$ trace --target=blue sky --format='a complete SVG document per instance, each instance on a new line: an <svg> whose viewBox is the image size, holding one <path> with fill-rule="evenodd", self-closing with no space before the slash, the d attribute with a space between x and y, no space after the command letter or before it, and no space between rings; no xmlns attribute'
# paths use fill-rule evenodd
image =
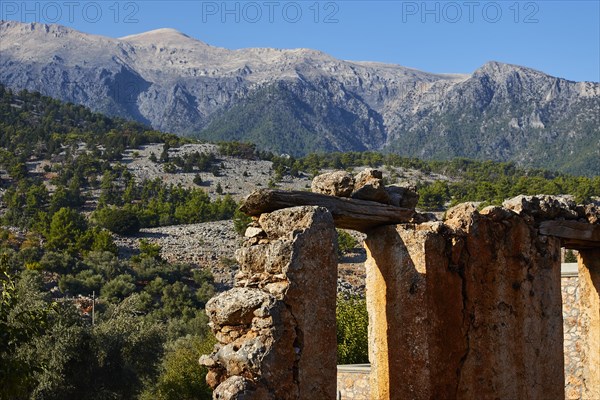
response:
<svg viewBox="0 0 600 400"><path fill-rule="evenodd" d="M116 37L164 27L174 28L212 45L234 49L243 47L312 48L321 50L341 59L377 61L399 64L431 72L471 72L487 61L493 60L528 66L553 75L573 80L600 81L600 0L580 1L391 1L281 1L277 0L241 1L165 1L161 0L139 1L18 1L2 0L0 7L1 18L21 21L56 22L87 32Z"/></svg>

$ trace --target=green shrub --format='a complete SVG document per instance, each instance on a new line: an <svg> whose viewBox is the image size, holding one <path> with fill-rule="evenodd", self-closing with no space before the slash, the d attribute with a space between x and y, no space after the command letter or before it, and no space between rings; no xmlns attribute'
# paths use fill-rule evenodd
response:
<svg viewBox="0 0 600 400"><path fill-rule="evenodd" d="M340 256L352 250L358 246L357 240L347 232L343 230L337 229L337 233L338 255Z"/></svg>
<svg viewBox="0 0 600 400"><path fill-rule="evenodd" d="M157 260L161 260L160 253L162 248L159 244L154 244L145 239L141 239L139 243L140 255L143 258L149 258Z"/></svg>
<svg viewBox="0 0 600 400"><path fill-rule="evenodd" d="M233 216L233 222L235 231L240 235L244 235L245 232L249 224L251 223L252 219L238 209L236 209Z"/></svg>
<svg viewBox="0 0 600 400"><path fill-rule="evenodd" d="M40 263L35 261L31 261L33 262L26 262L25 265L25 269L29 270L38 271L42 270L42 267Z"/></svg>
<svg viewBox="0 0 600 400"><path fill-rule="evenodd" d="M577 258L573 251L574 250L568 249L565 254L565 257L564 262L567 263L575 263L577 262Z"/></svg>
<svg viewBox="0 0 600 400"><path fill-rule="evenodd" d="M78 212L70 208L62 208L54 214L51 220L49 232L47 238L47 245L50 250L65 250L71 252L76 252L81 250L78 243L80 238L87 228L87 223L84 217Z"/></svg>
<svg viewBox="0 0 600 400"><path fill-rule="evenodd" d="M84 260L85 265L96 273L101 275L104 279L108 280L113 279L126 272L125 263L119 260L117 256L114 253L105 251L92 251L87 254Z"/></svg>
<svg viewBox="0 0 600 400"><path fill-rule="evenodd" d="M111 235L107 230L103 229L102 230L94 231L93 240L90 250L94 251L103 252L108 252L114 254L118 254L118 248L116 244L115 244Z"/></svg>
<svg viewBox="0 0 600 400"><path fill-rule="evenodd" d="M136 214L130 210L119 208L108 207L97 210L94 214L94 219L98 225L109 230L110 231L117 234L126 236L138 233L140 229L140 221Z"/></svg>
<svg viewBox="0 0 600 400"><path fill-rule="evenodd" d="M169 173L173 174L177 172L177 168L176 165L170 162L166 162L163 166L163 169L165 173Z"/></svg>
<svg viewBox="0 0 600 400"><path fill-rule="evenodd" d="M61 274L65 274L77 272L80 268L78 259L67 253L57 252L46 252L42 257L40 261L41 268L46 271L53 272Z"/></svg>
<svg viewBox="0 0 600 400"><path fill-rule="evenodd" d="M85 270L76 275L65 275L60 278L58 286L61 292L73 295L81 294L84 295L90 295L94 291L99 292L104 282L103 278L99 274L95 274L93 270Z"/></svg>
<svg viewBox="0 0 600 400"><path fill-rule="evenodd" d="M187 336L179 339L169 346L163 360L161 371L155 386L147 389L141 395L140 400L178 400L183 399L190 400L194 399L203 400L212 400L212 391L206 383L205 378L207 371L205 367L199 365L198 360L200 356L211 352L216 341L212 336L203 339L197 336Z"/></svg>
<svg viewBox="0 0 600 400"><path fill-rule="evenodd" d="M425 210L443 210L446 201L451 200L447 183L442 181L436 181L426 185L418 189L419 197L418 207L419 207Z"/></svg>
<svg viewBox="0 0 600 400"><path fill-rule="evenodd" d="M130 275L124 274L120 275L106 283L102 288L101 292L101 296L105 298L109 301L113 303L117 303L133 293L136 287L133 279Z"/></svg>
<svg viewBox="0 0 600 400"><path fill-rule="evenodd" d="M337 353L338 360L338 364L353 364L368 363L368 317L366 305L366 300L362 298L352 298L346 299L342 297L338 297L336 312Z"/></svg>

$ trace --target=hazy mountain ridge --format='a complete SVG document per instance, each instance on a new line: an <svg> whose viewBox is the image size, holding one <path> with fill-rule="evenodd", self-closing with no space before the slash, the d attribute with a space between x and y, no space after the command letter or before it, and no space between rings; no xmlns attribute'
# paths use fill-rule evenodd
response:
<svg viewBox="0 0 600 400"><path fill-rule="evenodd" d="M506 160L588 174L600 174L599 83L575 82L549 76L533 69L494 62L487 63L470 75L433 74L399 66L368 62L341 61L316 50L241 49L231 50L211 46L171 29L165 29L114 39L81 33L58 25L28 24L6 21L0 23L0 81L13 88L33 90L64 100L84 104L98 111L139 120L162 130L212 139L246 139L273 151L300 154L312 151L392 149L403 154L429 158L467 157Z"/></svg>

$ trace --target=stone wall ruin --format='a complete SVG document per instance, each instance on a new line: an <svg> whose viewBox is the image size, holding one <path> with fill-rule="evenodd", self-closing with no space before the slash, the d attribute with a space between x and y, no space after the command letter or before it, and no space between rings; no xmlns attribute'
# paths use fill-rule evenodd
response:
<svg viewBox="0 0 600 400"><path fill-rule="evenodd" d="M335 226L359 230L367 233L367 301L369 316L370 399L559 399L565 397L562 302L561 297L560 246L579 250L580 316L587 323L581 339L582 366L581 393L583 399L600 398L600 212L594 205L580 206L562 198L520 196L505 202L503 206L480 209L468 202L449 210L443 222L414 211L415 195L410 189L383 187L380 174L371 170L355 177L342 173L317 179L312 189L323 193L260 191L251 195L242 209L256 219L246 234L248 242L237 254L241 267L234 289L216 296L207 305L211 326L219 342L211 355L200 359L210 370L206 380L214 389L214 399L336 399L336 372L335 311L337 264L335 248Z"/></svg>
<svg viewBox="0 0 600 400"><path fill-rule="evenodd" d="M240 268L234 288L211 299L206 306L212 328L219 343L212 355L201 358L201 363L211 369L206 380L214 390L214 399L334 399L336 394L336 356L335 311L337 272L336 233L331 214L324 208L307 206L285 209L262 215L248 230L246 246L236 252Z"/></svg>
<svg viewBox="0 0 600 400"><path fill-rule="evenodd" d="M369 232L366 243L369 250L367 266L367 299L371 327L393 326L401 329L387 329L387 336L382 332L373 332L370 351L372 368L371 383L372 398L411 399L459 398L464 399L498 398L503 399L557 399L564 395L563 350L560 275L560 240L541 236L518 215L497 207L489 207L480 212L471 204L463 204L449 211L447 221L412 225L385 226ZM387 324L381 319L385 309ZM388 339L383 351L378 347ZM386 378L387 370L394 375Z"/></svg>

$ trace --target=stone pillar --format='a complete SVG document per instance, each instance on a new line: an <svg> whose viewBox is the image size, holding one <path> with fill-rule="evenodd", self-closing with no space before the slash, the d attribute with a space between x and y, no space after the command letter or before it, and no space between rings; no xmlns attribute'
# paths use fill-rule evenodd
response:
<svg viewBox="0 0 600 400"><path fill-rule="evenodd" d="M336 336L335 323L337 267L336 233L331 214L324 208L307 206L285 209L261 215L257 225L247 230L248 242L237 253L240 269L234 288L211 299L206 306L211 326L219 342L210 356L203 356L199 362L208 367L207 381L214 389L213 397L217 399L262 400L336 399Z"/></svg>
<svg viewBox="0 0 600 400"><path fill-rule="evenodd" d="M367 300L370 317L370 360L372 364L371 398L375 400L410 398L476 399L487 398L516 399L564 399L562 310L560 280L560 243L558 239L542 236L525 219L506 209L491 207L478 212L473 205L466 204L449 211L445 224L435 223L379 228L368 233Z"/></svg>
<svg viewBox="0 0 600 400"><path fill-rule="evenodd" d="M384 226L369 232L365 242L367 251L366 280L367 307L369 315L369 357L371 365L370 399L430 399L430 386L428 339L428 316L426 283L425 274L428 266L446 262L443 256L444 242L441 236L435 234L435 228L440 224L426 225L406 228L402 226Z"/></svg>
<svg viewBox="0 0 600 400"><path fill-rule="evenodd" d="M582 331L581 332L581 351L583 366L583 382L582 399L600 399L600 249L594 249L592 250L580 250L578 259L579 269L580 291L580 319Z"/></svg>
<svg viewBox="0 0 600 400"><path fill-rule="evenodd" d="M452 251L456 256L458 271L462 278L463 310L467 347L457 371L456 398L471 399L491 398L508 399L564 399L564 367L560 256L560 241L556 238L539 235L538 231L527 219L501 207L489 207L479 212L467 204L448 211L446 225L453 230L452 236L463 243L453 244Z"/></svg>

